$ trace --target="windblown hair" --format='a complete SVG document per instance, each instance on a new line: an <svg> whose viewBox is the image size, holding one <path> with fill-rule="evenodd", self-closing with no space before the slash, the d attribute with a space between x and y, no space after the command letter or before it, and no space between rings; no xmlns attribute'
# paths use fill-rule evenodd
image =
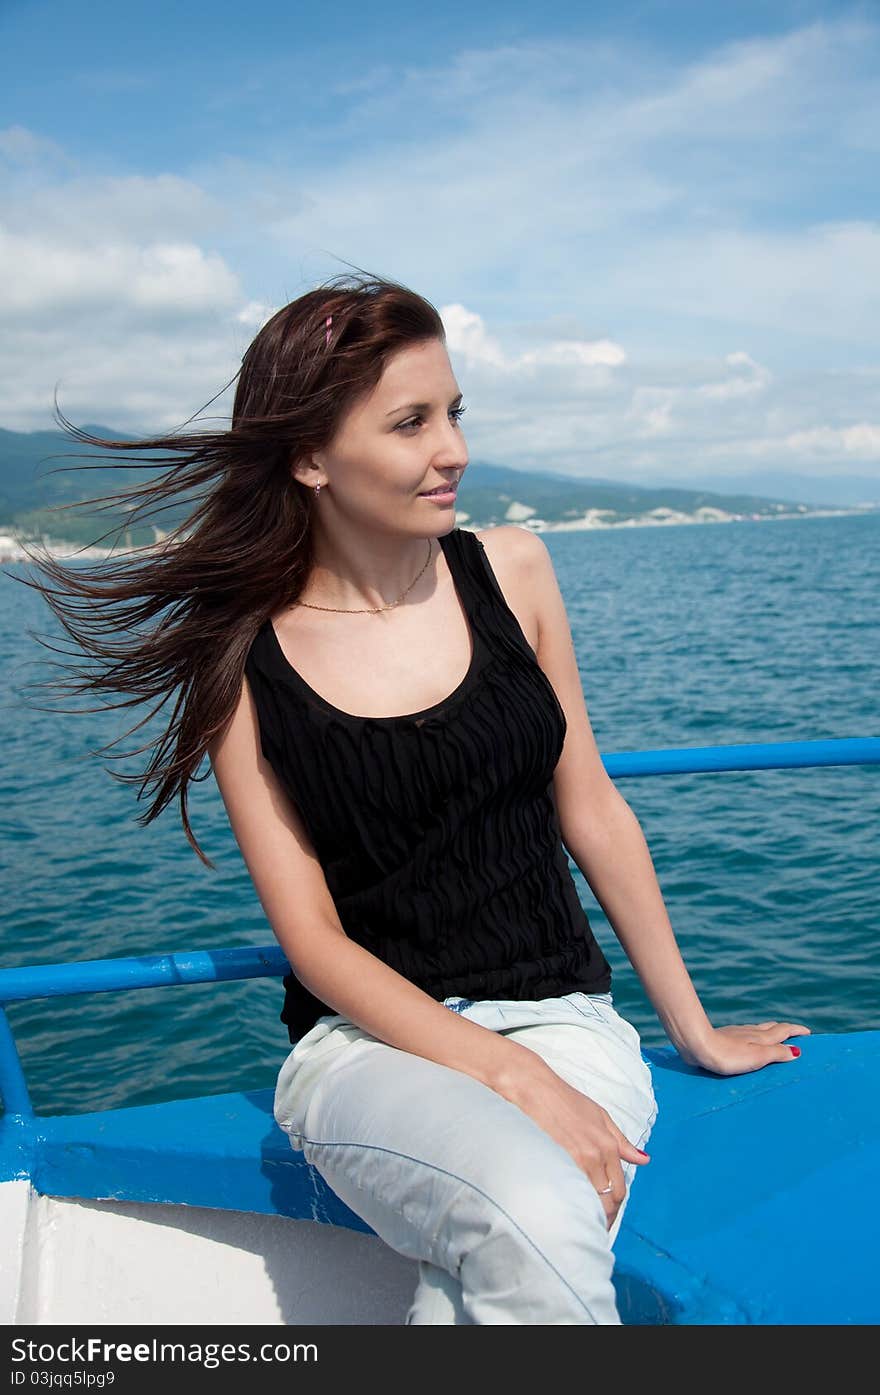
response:
<svg viewBox="0 0 880 1395"><path fill-rule="evenodd" d="M402 284L360 273L339 275L291 302L272 316L255 337L241 361L230 428L212 431L185 430L138 440L109 440L73 426L56 405L56 418L70 438L116 456L102 468L150 464L161 468L156 477L128 491L76 503L83 510L100 503L129 509L126 527L196 498L196 507L156 545L109 557L91 568L69 568L23 544L25 552L49 581L23 580L41 593L79 650L98 663L67 667L71 676L36 685L66 692L114 692L128 695L91 712L157 700L144 719L98 751L103 753L146 723L173 697L173 713L163 734L132 752L114 754L113 759L153 751L146 770L138 774L108 773L156 794L151 807L136 821L146 827L177 794L186 837L205 865L215 867L196 841L188 818L187 790L196 773L213 737L227 725L239 697L246 656L256 632L267 617L295 599L305 585L313 561L310 524L313 493L292 477L291 465L328 445L347 410L376 386L390 357L406 346L446 336L436 307Z"/></svg>

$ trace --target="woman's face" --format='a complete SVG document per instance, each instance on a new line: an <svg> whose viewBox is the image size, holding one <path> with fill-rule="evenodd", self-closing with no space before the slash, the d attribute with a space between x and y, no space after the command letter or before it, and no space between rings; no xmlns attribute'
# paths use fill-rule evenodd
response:
<svg viewBox="0 0 880 1395"><path fill-rule="evenodd" d="M348 520L386 531L427 537L445 533L454 523L454 498L434 500L422 496L444 483L456 487L469 458L459 419L462 396L454 377L444 343L436 338L401 350L390 359L376 388L348 411L329 446L311 457L317 468L306 465L295 473L304 485L324 485L314 504L317 518L334 511Z"/></svg>

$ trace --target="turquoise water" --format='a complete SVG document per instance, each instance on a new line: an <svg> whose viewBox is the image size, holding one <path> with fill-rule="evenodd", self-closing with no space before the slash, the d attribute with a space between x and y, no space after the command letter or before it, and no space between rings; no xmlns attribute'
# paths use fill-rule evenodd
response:
<svg viewBox="0 0 880 1395"><path fill-rule="evenodd" d="M567 605L590 715L600 751L877 735L880 563L880 514L545 535ZM875 766L631 778L618 782L644 830L680 948L704 1004L715 1025L776 1017L803 1022L819 1033L880 1028L876 910L880 896L880 768ZM0 966L272 942L273 938L226 820L219 792L211 776L191 788L191 817L196 835L218 870L207 870L187 844L174 804L148 829L138 826L137 788L113 780L104 767L135 774L146 757L118 761L89 752L119 736L142 714L129 711L71 715L35 710L48 699L21 691L25 683L49 675L49 654L26 633L29 628L57 643L58 623L36 594L0 572L0 630L4 652L2 707L4 760L0 780L0 881L5 927ZM277 979L90 995L15 1005L8 1011L38 1112L73 1112L269 1085L288 1049ZM613 969L615 1005L636 1024L646 1048L667 1042L650 1003L580 873L575 874L581 897ZM145 737L137 732L114 749L131 752ZM90 697L64 705L97 705Z"/></svg>

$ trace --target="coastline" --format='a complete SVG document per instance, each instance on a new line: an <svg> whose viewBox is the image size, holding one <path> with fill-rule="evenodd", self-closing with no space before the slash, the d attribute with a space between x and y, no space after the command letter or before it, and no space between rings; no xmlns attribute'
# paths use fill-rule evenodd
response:
<svg viewBox="0 0 880 1395"><path fill-rule="evenodd" d="M530 515L533 511L522 505L509 509L505 518L493 524L472 521L467 511L456 511L456 525L467 531L480 531L487 527L514 524L538 533L586 531L654 527L697 526L744 522L772 522L796 519L861 515L880 512L880 506L873 504L844 507L810 508L804 505L796 506L790 511L744 514L735 514L708 507L690 515L662 507L647 514L621 519L605 517L614 511L593 509L576 518L550 522ZM53 559L80 558L84 560L104 560L112 556L148 553L162 549L162 540L133 547L108 548L76 544L63 539L55 539L45 536L38 539L26 537L28 545L45 549ZM0 563L26 562L30 560L13 532L0 531Z"/></svg>
<svg viewBox="0 0 880 1395"><path fill-rule="evenodd" d="M642 527L662 527L744 522L759 522L820 517L836 517L880 512L880 503L871 502L852 506L811 507L807 505L777 506L774 511L745 513L730 512L706 505L692 513L661 507L627 518L616 517L614 510L590 509L576 518L554 521L542 520L531 507L516 503L511 504L504 518L494 525L515 524L537 532L561 532ZM458 525L474 532L490 525L470 522L466 511L457 514Z"/></svg>
<svg viewBox="0 0 880 1395"><path fill-rule="evenodd" d="M104 560L112 556L118 557L130 554L142 554L159 550L160 544L153 543L129 548L120 547L110 548L82 545L61 539L55 539L45 536L41 538L25 537L25 541L30 547L47 552L53 559L80 558L87 560ZM19 562L28 563L31 559L19 544L17 539L12 533L0 532L0 563Z"/></svg>

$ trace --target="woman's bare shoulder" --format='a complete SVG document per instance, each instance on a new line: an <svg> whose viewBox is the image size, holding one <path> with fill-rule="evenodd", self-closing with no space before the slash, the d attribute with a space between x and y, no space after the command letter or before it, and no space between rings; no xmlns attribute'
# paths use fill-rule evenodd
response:
<svg viewBox="0 0 880 1395"><path fill-rule="evenodd" d="M533 649L537 648L539 620L538 607L536 603L534 581L543 559L549 556L545 545L535 532L512 525L498 525L474 532L483 545L490 564L507 603L514 614Z"/></svg>
<svg viewBox="0 0 880 1395"><path fill-rule="evenodd" d="M475 531L475 535L483 545L494 570L496 561L500 567L514 569L520 572L547 554L546 546L538 534L532 530L513 525L497 525Z"/></svg>

